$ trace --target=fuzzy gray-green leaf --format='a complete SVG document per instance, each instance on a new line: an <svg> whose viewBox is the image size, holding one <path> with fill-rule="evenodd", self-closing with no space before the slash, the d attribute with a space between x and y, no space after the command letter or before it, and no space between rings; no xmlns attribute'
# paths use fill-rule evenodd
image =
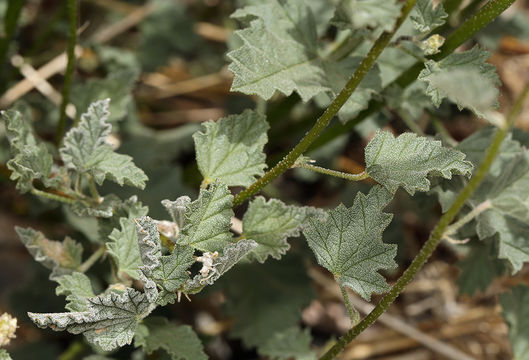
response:
<svg viewBox="0 0 529 360"><path fill-rule="evenodd" d="M65 295L67 302L66 309L73 312L80 312L88 310L88 306L87 299L95 296L91 284L90 279L84 274L79 272L75 272L69 275L64 275L57 279L59 285L56 289L56 295Z"/></svg>
<svg viewBox="0 0 529 360"><path fill-rule="evenodd" d="M226 185L218 183L213 183L206 189L201 189L198 199L190 203L185 216L186 218L185 225L177 239L178 244L183 245L189 245L202 251L221 251L227 244L231 242L232 236L229 230L233 213L232 208L233 198Z"/></svg>
<svg viewBox="0 0 529 360"><path fill-rule="evenodd" d="M253 111L247 110L241 114L228 116L217 121L210 121L202 123L204 132L198 132L193 135L195 144L197 163L200 171L208 183L217 180L229 186L248 186L254 182L256 178L262 176L266 167L263 148L267 141L266 133L269 127L263 114Z"/></svg>
<svg viewBox="0 0 529 360"><path fill-rule="evenodd" d="M441 3L439 3L435 6L432 0L418 0L410 15L410 19L417 30L422 33L429 33L434 29L444 24L445 20L448 16L443 7Z"/></svg>
<svg viewBox="0 0 529 360"><path fill-rule="evenodd" d="M428 176L441 176L449 180L455 174L470 176L473 167L471 163L464 160L465 154L449 148L443 147L440 141L432 140L425 137L420 137L412 133L405 133L395 138L389 131L377 131L374 138L370 141L365 150L366 172L375 180L386 187L391 192L395 192L400 185L412 195L417 191L428 191L430 187Z"/></svg>
<svg viewBox="0 0 529 360"><path fill-rule="evenodd" d="M157 301L159 293L157 286L153 278L154 272L158 270L161 266L161 244L158 229L156 224L149 216L144 216L136 220L139 253L142 265L138 269L138 275L144 286L144 290L147 298L150 302L154 303Z"/></svg>
<svg viewBox="0 0 529 360"><path fill-rule="evenodd" d="M324 212L311 207L288 206L277 199L271 199L267 201L262 197L258 197L251 201L248 208L243 217L243 233L246 238L254 240L258 245L250 255L262 263L270 256L276 259L280 259L290 247L287 241L287 237L297 237L306 221L309 216L325 216Z"/></svg>
<svg viewBox="0 0 529 360"><path fill-rule="evenodd" d="M182 196L173 201L166 199L161 201L162 204L170 215L174 223L176 223L180 230L184 226L185 220L185 214L187 210L187 206L191 203L191 199L187 196Z"/></svg>
<svg viewBox="0 0 529 360"><path fill-rule="evenodd" d="M109 254L113 257L117 264L118 268L118 277L120 272L125 273L134 279L139 279L138 268L142 264L139 251L136 225L132 220L124 217L120 219L121 229L114 229L109 237L110 240L107 244Z"/></svg>
<svg viewBox="0 0 529 360"><path fill-rule="evenodd" d="M396 20L400 13L401 4L394 0L342 0L337 7L336 13L331 21L333 24L342 29L352 29L357 30L366 28L377 29L381 29L385 31L389 31L393 30Z"/></svg>
<svg viewBox="0 0 529 360"><path fill-rule="evenodd" d="M138 323L152 311L153 307L143 294L131 288L127 288L124 292L120 294L113 292L87 299L87 311L62 313L27 313L31 320L38 326L42 328L49 327L56 331L67 331L74 334L83 333L89 342L97 345L107 352L131 343Z"/></svg>
<svg viewBox="0 0 529 360"><path fill-rule="evenodd" d="M55 280L63 275L73 273L81 264L83 248L80 244L68 237L61 242L47 239L43 233L30 228L25 228L15 227L16 232L21 240L35 260L41 263L47 268L51 270L50 279Z"/></svg>
<svg viewBox="0 0 529 360"><path fill-rule="evenodd" d="M511 289L511 293L505 293L500 296L500 301L503 310L502 314L509 327L509 340L511 344L514 360L529 360L529 287L525 285L520 285Z"/></svg>
<svg viewBox="0 0 529 360"><path fill-rule="evenodd" d="M318 263L330 271L335 277L338 282L351 288L365 299L369 300L372 293L381 293L390 289L383 277L377 271L381 269L389 269L395 267L396 245L383 244L381 235L393 216L381 211L393 197L383 186L374 186L367 195L360 193L356 196L353 206L347 209L342 203L335 209L328 211L327 219L309 218L308 225L303 231L309 245L316 256Z"/></svg>
<svg viewBox="0 0 529 360"><path fill-rule="evenodd" d="M425 68L419 75L418 79L428 83L428 87L426 93L431 96L433 103L438 107L446 96L461 108L465 107L470 109L475 112L478 116L484 117L486 112L497 105L497 99L499 92L496 86L500 83L494 65L486 63L491 53L475 47L470 50L458 53L453 53L442 60L438 62L429 59L425 64Z"/></svg>
<svg viewBox="0 0 529 360"><path fill-rule="evenodd" d="M258 348L259 354L266 356L270 359L279 360L288 360L292 359L297 360L316 360L316 354L310 347L312 340L309 327L303 330L298 327L292 327L283 331L274 333L268 342Z"/></svg>
<svg viewBox="0 0 529 360"><path fill-rule="evenodd" d="M71 129L65 136L63 141L64 145L60 149L60 153L65 165L69 168L81 173L89 173L99 185L106 179L109 179L121 185L126 184L144 189L147 178L143 171L135 166L130 156L119 154L114 152L111 146L106 140L111 131L111 125L107 122L109 114L108 110L109 106L109 100L99 101L90 105L87 112L82 115L78 126Z"/></svg>

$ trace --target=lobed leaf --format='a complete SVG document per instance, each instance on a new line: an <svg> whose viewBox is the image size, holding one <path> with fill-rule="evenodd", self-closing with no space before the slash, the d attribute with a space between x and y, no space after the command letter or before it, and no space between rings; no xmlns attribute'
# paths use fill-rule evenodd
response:
<svg viewBox="0 0 529 360"><path fill-rule="evenodd" d="M146 354L150 354L159 349L163 349L175 360L204 360L208 359L207 355L204 353L203 346L199 338L190 326L186 325L178 325L169 322L166 318L160 317L150 317L142 322L138 329L134 338L134 343L136 347L142 346Z"/></svg>
<svg viewBox="0 0 529 360"><path fill-rule="evenodd" d="M161 264L161 247L158 229L155 222L147 215L136 220L139 253L142 265L138 269L138 275L144 286L145 294L150 303L154 303L157 301L159 294L157 286L153 278L154 272L160 268Z"/></svg>
<svg viewBox="0 0 529 360"><path fill-rule="evenodd" d="M509 327L509 340L511 344L513 355L515 360L525 360L529 359L529 287L525 285L520 285L513 288L510 293L505 293L500 296L500 301L503 310L502 314Z"/></svg>
<svg viewBox="0 0 529 360"><path fill-rule="evenodd" d="M341 29L350 29L357 30L366 28L377 29L381 29L385 31L389 31L393 30L396 20L400 13L401 6L396 0L343 0L340 1L334 16L331 20L331 23Z"/></svg>
<svg viewBox="0 0 529 360"><path fill-rule="evenodd" d="M248 239L252 239L257 243L257 247L252 250L251 256L262 263L270 256L276 259L280 259L290 247L287 241L288 237L298 237L302 228L309 216L324 216L324 212L318 209L310 207L287 206L278 199L271 199L267 201L262 197L257 197L250 202L248 208L243 217L243 235Z"/></svg>
<svg viewBox="0 0 529 360"><path fill-rule="evenodd" d="M175 245L173 252L169 255L162 256L160 259L160 266L153 271L153 278L162 289L158 303L163 305L174 301L174 293L180 289L189 279L189 276L186 270L196 261L193 257L194 250L192 247Z"/></svg>
<svg viewBox="0 0 529 360"><path fill-rule="evenodd" d="M266 167L265 160L266 156L263 152L263 148L268 139L266 133L269 127L263 114L246 109L242 114L229 116L216 121L210 121L202 123L204 132L196 132L193 136L195 144L197 162L199 169L207 183L217 180L229 186L250 186L256 178L262 176Z"/></svg>
<svg viewBox="0 0 529 360"><path fill-rule="evenodd" d="M438 62L429 59L425 64L425 68L420 73L418 79L428 83L427 93L432 99L435 106L439 107L443 99L447 97L452 101L456 103L460 109L465 107L470 109L476 113L479 117L485 117L485 113L497 104L499 78L495 70L495 66L485 62L490 56L489 52L482 50L476 46L470 50L458 53L453 53L442 60Z"/></svg>
<svg viewBox="0 0 529 360"><path fill-rule="evenodd" d="M50 279L56 280L63 275L69 274L76 270L81 264L83 248L80 244L68 237L61 242L47 239L43 233L30 228L14 227L21 241L35 260L51 270Z"/></svg>
<svg viewBox="0 0 529 360"><path fill-rule="evenodd" d="M82 116L78 126L71 129L65 136L63 140L64 145L59 150L66 167L81 173L89 173L99 185L106 179L110 179L120 185L127 184L144 189L147 178L143 171L135 166L130 156L115 153L107 140L111 130L111 125L107 122L109 115L109 99L93 103Z"/></svg>
<svg viewBox="0 0 529 360"><path fill-rule="evenodd" d="M393 194L401 185L411 196L417 191L428 191L430 187L429 175L441 176L448 179L452 179L452 174L471 175L472 165L469 161L464 161L465 155L459 151L448 148L442 146L440 141L431 140L425 137L420 137L412 133L405 133L395 138L389 131L378 131L365 149L366 172L375 180L386 187Z"/></svg>
<svg viewBox="0 0 529 360"><path fill-rule="evenodd" d="M392 196L383 186L374 186L367 195L359 193L356 197L352 208L346 208L342 203L335 209L328 211L328 219L309 218L307 227L303 231L310 247L316 256L318 263L330 271L338 282L351 288L368 301L373 293L381 293L390 289L383 277L377 271L381 269L389 269L395 267L396 245L384 244L382 240L382 233L391 221L392 215L383 213L382 209L391 201Z"/></svg>
<svg viewBox="0 0 529 360"><path fill-rule="evenodd" d="M435 6L433 0L418 0L410 15L410 19L417 30L422 33L429 33L434 29L444 24L448 15L445 11L443 7L440 3Z"/></svg>
<svg viewBox="0 0 529 360"><path fill-rule="evenodd" d="M182 196L173 201L171 201L166 199L161 202L162 204L170 215L174 223L176 223L180 230L184 226L185 220L185 214L187 210L188 205L191 203L191 199L187 196Z"/></svg>
<svg viewBox="0 0 529 360"><path fill-rule="evenodd" d="M79 272L75 272L71 274L62 276L56 280L60 284L56 289L56 295L65 295L67 302L66 309L72 312L82 312L88 310L88 304L87 299L95 296L90 280L85 274Z"/></svg>
<svg viewBox="0 0 529 360"><path fill-rule="evenodd" d="M232 206L233 198L226 185L218 183L213 183L206 189L201 189L198 199L190 203L185 216L186 220L180 235L177 239L178 244L191 246L199 250L212 252L217 251L221 251L225 246L231 242L232 236L229 230L231 217L233 216Z"/></svg>
<svg viewBox="0 0 529 360"><path fill-rule="evenodd" d="M139 322L151 312L153 307L143 294L131 288L127 288L121 295L113 292L87 299L87 310L82 312L54 313L27 313L31 320L38 326L42 328L48 327L56 331L67 331L74 334L83 333L89 342L95 344L107 352L131 343L133 337Z"/></svg>

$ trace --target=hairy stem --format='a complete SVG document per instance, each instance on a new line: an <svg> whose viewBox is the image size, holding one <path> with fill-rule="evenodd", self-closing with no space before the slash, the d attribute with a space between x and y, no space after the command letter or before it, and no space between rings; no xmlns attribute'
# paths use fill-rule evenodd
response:
<svg viewBox="0 0 529 360"><path fill-rule="evenodd" d="M492 207L490 200L486 200L477 206L460 219L454 223L447 227L446 232L445 230L445 235L449 236L454 234L463 226L468 223L484 211Z"/></svg>
<svg viewBox="0 0 529 360"><path fill-rule="evenodd" d="M509 130L521 109L525 98L529 92L529 82L511 109L507 118L507 126L498 129L489 147L481 164L466 186L462 190L457 197L452 205L442 217L432 232L429 238L423 246L408 268L379 303L360 323L350 330L330 349L319 360L329 360L333 359L359 334L374 322L379 316L383 314L399 295L432 254L443 237L444 233L468 199L481 183L484 178L488 173L492 163L498 154L501 145Z"/></svg>
<svg viewBox="0 0 529 360"><path fill-rule="evenodd" d="M354 326L358 323L360 316L358 312L351 303L346 289L342 284L338 283L349 315L351 322L352 326Z"/></svg>
<svg viewBox="0 0 529 360"><path fill-rule="evenodd" d="M75 48L77 40L77 0L68 0L67 4L69 21L69 28L67 52L68 60L65 75L64 85L62 91L62 100L60 108L60 116L56 131L55 143L59 145L65 132L66 118L66 108L69 103L71 85L75 66Z"/></svg>
<svg viewBox="0 0 529 360"><path fill-rule="evenodd" d="M351 181L360 181L369 178L369 175L364 171L358 174L354 174L346 173L334 170L332 170L318 166L306 163L297 163L293 166L306 169L319 173L336 177Z"/></svg>
<svg viewBox="0 0 529 360"><path fill-rule="evenodd" d="M72 204L76 201L74 199L60 195L40 190L33 188L32 190L31 188L31 193L37 196L57 201L67 204Z"/></svg>
<svg viewBox="0 0 529 360"><path fill-rule="evenodd" d="M96 202L100 202L101 201L101 197L97 189L97 186L94 180L90 175L88 178L88 184L91 195Z"/></svg>
<svg viewBox="0 0 529 360"><path fill-rule="evenodd" d="M294 163L322 132L346 102L368 72L374 65L378 57L389 43L391 39L403 22L415 4L417 0L407 0L403 6L401 14L397 21L393 31L382 33L376 41L349 81L333 101L299 143L277 164L262 177L234 197L234 206L239 205L256 193L269 183L291 167Z"/></svg>
<svg viewBox="0 0 529 360"><path fill-rule="evenodd" d="M459 28L449 35L441 48L441 52L430 58L438 61L444 58L490 23L511 5L513 4L515 0L491 0L478 11ZM384 101L371 100L367 109L359 113L355 118L350 120L344 125L337 122L328 128L311 146L310 150L320 147L342 134L350 132L356 125L381 109L384 105ZM400 88L404 89L416 80L420 72L424 67L423 62L418 62L402 73L396 80L386 86L386 89L393 85L397 84Z"/></svg>
<svg viewBox="0 0 529 360"><path fill-rule="evenodd" d="M89 270L91 266L93 266L101 256L105 253L106 249L106 245L103 245L95 252L85 261L79 266L78 271L82 273L83 273Z"/></svg>

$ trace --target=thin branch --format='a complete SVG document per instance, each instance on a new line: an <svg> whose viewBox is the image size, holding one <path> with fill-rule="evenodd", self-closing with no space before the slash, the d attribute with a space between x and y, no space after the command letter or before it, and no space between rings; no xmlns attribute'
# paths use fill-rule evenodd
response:
<svg viewBox="0 0 529 360"><path fill-rule="evenodd" d="M382 315L390 306L425 263L441 241L446 230L464 205L466 201L474 192L488 173L492 163L498 154L501 144L507 135L510 128L513 124L523 105L524 100L529 93L529 82L520 95L511 109L507 118L507 126L503 128L498 129L486 153L483 161L468 183L459 194L452 205L442 217L432 232L429 238L408 268L374 309L356 326L350 330L330 349L319 360L330 360L335 358L354 338L368 327Z"/></svg>
<svg viewBox="0 0 529 360"><path fill-rule="evenodd" d="M40 190L33 188L32 190L31 188L31 193L37 196L57 201L67 204L73 204L75 201L75 199L52 193Z"/></svg>
<svg viewBox="0 0 529 360"><path fill-rule="evenodd" d="M373 45L351 78L329 106L303 138L285 157L262 177L235 196L233 204L236 206L241 204L269 183L291 167L294 163L318 137L323 131L356 89L369 70L373 67L378 57L387 46L393 36L400 27L415 4L417 0L407 0L403 6L400 17L397 20L394 29L390 32L383 32Z"/></svg>
<svg viewBox="0 0 529 360"><path fill-rule="evenodd" d="M307 169L319 173L336 177L351 181L360 181L369 178L369 176L366 171L364 171L358 174L352 174L334 170L332 170L318 166L303 162L294 163L293 167L297 167Z"/></svg>
<svg viewBox="0 0 529 360"><path fill-rule="evenodd" d="M85 261L79 266L78 271L82 273L83 273L89 270L105 252L106 251L106 247L107 246L103 245L95 252Z"/></svg>
<svg viewBox="0 0 529 360"><path fill-rule="evenodd" d="M351 325L354 326L359 322L360 318L360 316L358 312L355 308L351 303L346 289L343 285L338 283L345 304L351 321Z"/></svg>

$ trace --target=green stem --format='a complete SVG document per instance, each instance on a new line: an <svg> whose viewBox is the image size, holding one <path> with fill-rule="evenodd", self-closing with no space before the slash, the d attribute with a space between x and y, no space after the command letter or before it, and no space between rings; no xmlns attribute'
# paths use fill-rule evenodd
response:
<svg viewBox="0 0 529 360"><path fill-rule="evenodd" d="M351 322L352 326L354 326L358 323L360 316L357 310L353 307L351 303L345 287L342 284L338 283L349 315Z"/></svg>
<svg viewBox="0 0 529 360"><path fill-rule="evenodd" d="M447 227L447 228L444 234L448 236L454 234L463 226L472 220L484 211L491 208L492 204L488 199L477 206L460 219L451 225Z"/></svg>
<svg viewBox="0 0 529 360"><path fill-rule="evenodd" d="M434 127L436 131L440 134L442 139L451 147L455 147L458 143L451 135L445 127L442 122L442 121L432 114L430 114L431 120Z"/></svg>
<svg viewBox="0 0 529 360"><path fill-rule="evenodd" d="M439 53L430 58L438 61L446 57L462 44L468 40L497 17L511 5L516 0L491 0L477 12L459 28L449 35ZM339 135L350 132L356 125L381 109L384 105L384 101L371 100L367 109L359 113L356 118L352 119L344 125L340 123L336 123L328 128L324 134L317 139L312 145L310 150L320 147L327 143ZM407 70L400 75L396 80L386 86L386 89L395 84L404 89L416 80L420 72L424 67L423 62L417 62Z"/></svg>
<svg viewBox="0 0 529 360"><path fill-rule="evenodd" d="M106 251L106 247L107 246L103 245L95 252L85 261L79 266L78 271L82 273L83 273L89 270L105 252Z"/></svg>
<svg viewBox="0 0 529 360"><path fill-rule="evenodd" d="M305 151L327 126L349 98L354 91L368 72L374 65L378 57L389 43L391 39L403 22L415 4L417 0L407 0L402 9L401 13L392 32L385 32L381 34L346 85L303 138L284 158L262 177L235 196L233 204L235 206L239 205L256 193L269 183L291 167L299 156L301 156Z"/></svg>
<svg viewBox="0 0 529 360"><path fill-rule="evenodd" d="M413 131L415 133L421 136L425 136L424 132L418 124L403 110L397 112L399 116L409 129Z"/></svg>
<svg viewBox="0 0 529 360"><path fill-rule="evenodd" d="M3 81L3 75L4 67L6 63L6 59L11 41L15 32L25 0L10 0L4 17L4 32L5 36L0 40L0 80L2 83L1 87L4 88L6 83ZM0 93L2 92L0 88Z"/></svg>
<svg viewBox="0 0 529 360"><path fill-rule="evenodd" d="M94 200L95 200L99 203L101 201L101 197L97 189L97 186L93 178L91 177L92 176L88 177L88 182L89 190Z"/></svg>
<svg viewBox="0 0 529 360"><path fill-rule="evenodd" d="M56 194L40 190L33 188L32 190L31 188L31 193L37 196L43 197L49 199L61 202L67 204L72 204L76 201L74 199Z"/></svg>
<svg viewBox="0 0 529 360"><path fill-rule="evenodd" d="M364 171L358 174L354 174L346 173L334 170L332 170L318 166L306 163L295 163L295 167L303 168L319 173L336 177L351 181L360 181L369 178L369 175Z"/></svg>
<svg viewBox="0 0 529 360"><path fill-rule="evenodd" d="M529 82L522 93L518 98L509 113L506 127L498 129L486 153L483 161L468 183L459 194L452 205L442 217L432 232L429 238L408 268L374 309L356 326L350 330L330 349L319 360L329 360L333 359L359 334L369 326L381 315L386 311L428 259L441 241L446 230L454 219L467 200L477 188L488 173L491 166L499 151L501 145L509 130L521 109L525 98L529 92Z"/></svg>
<svg viewBox="0 0 529 360"><path fill-rule="evenodd" d="M71 85L75 66L75 48L77 40L77 0L68 0L67 7L68 5L69 30L67 52L68 60L65 75L64 85L62 91L62 102L60 108L60 116L56 131L55 143L59 145L65 132L66 118L66 108L69 103Z"/></svg>

